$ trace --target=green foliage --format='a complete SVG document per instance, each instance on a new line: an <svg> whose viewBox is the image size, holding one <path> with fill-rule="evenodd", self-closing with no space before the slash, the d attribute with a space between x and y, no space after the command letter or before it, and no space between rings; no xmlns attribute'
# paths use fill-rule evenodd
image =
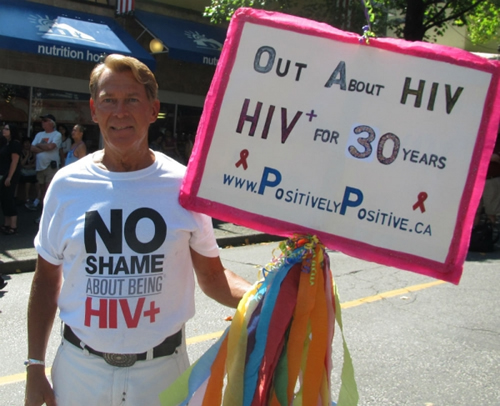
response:
<svg viewBox="0 0 500 406"><path fill-rule="evenodd" d="M362 1L356 0L352 0L348 2L333 0L212 0L211 5L205 8L204 16L209 17L212 23L221 23L225 21L229 21L236 10L240 7L250 7L275 11L281 11L289 14L311 19L329 24L337 28L348 31L362 33L362 28L366 23L364 15L364 7Z"/></svg>
<svg viewBox="0 0 500 406"><path fill-rule="evenodd" d="M467 26L472 43L484 43L497 38L500 27L500 0L370 0L366 0L371 19L373 17L372 30L379 36L385 36L388 29L398 37L408 39L418 39L428 41L435 41L438 36L442 36L450 24ZM413 38L409 38L408 23L416 18L420 22L414 27ZM415 14L414 4L420 5L421 15ZM413 15L407 15L410 9Z"/></svg>
<svg viewBox="0 0 500 406"><path fill-rule="evenodd" d="M288 3L287 1L275 0L212 0L210 5L205 8L204 16L209 17L211 22L215 24L225 21L229 21L236 10L241 7L249 7L263 9L270 9L277 10L283 8L284 4Z"/></svg>
<svg viewBox="0 0 500 406"><path fill-rule="evenodd" d="M474 44L480 44L485 43L491 40L496 40L500 41L500 0L490 1L479 4L477 8L471 13L458 20L456 24L465 23L467 26L471 42Z"/></svg>
<svg viewBox="0 0 500 406"><path fill-rule="evenodd" d="M392 31L397 37L412 40L422 40L431 41L436 40L437 36L442 36L450 24L467 26L471 40L475 44L484 43L497 38L500 27L500 0L353 0L347 1L327 0L212 0L211 5L206 7L204 15L210 18L211 22L218 23L229 20L238 7L250 7L271 10L277 10L327 23L343 30L356 32L363 34L362 27L368 23L370 35L386 36L388 30Z"/></svg>

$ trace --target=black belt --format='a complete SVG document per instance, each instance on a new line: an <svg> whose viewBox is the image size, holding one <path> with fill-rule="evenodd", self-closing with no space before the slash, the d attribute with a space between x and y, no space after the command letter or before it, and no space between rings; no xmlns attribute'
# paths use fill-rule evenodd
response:
<svg viewBox="0 0 500 406"><path fill-rule="evenodd" d="M135 354L122 354L104 353L93 349L86 345L82 346L82 342L68 325L65 324L63 336L68 342L81 349L87 350L90 353L103 358L108 364L119 367L128 367L133 365L136 361L147 360L147 352ZM157 346L153 348L152 358L156 358L166 356L173 354L182 341L182 330L179 330L178 332L168 337L161 343Z"/></svg>

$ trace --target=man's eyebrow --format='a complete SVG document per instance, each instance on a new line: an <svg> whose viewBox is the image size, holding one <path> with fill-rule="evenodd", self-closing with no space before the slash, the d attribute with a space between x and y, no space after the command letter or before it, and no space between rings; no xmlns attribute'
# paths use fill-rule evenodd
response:
<svg viewBox="0 0 500 406"><path fill-rule="evenodd" d="M104 90L103 90L98 93L98 97L112 97L116 95L116 93L110 92L108 92ZM136 97L140 95L140 93L138 92L131 92L125 94L125 97Z"/></svg>

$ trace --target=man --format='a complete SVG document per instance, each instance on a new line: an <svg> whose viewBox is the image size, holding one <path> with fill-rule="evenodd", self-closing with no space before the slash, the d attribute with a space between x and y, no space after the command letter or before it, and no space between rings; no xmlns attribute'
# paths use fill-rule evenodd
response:
<svg viewBox="0 0 500 406"><path fill-rule="evenodd" d="M480 225L481 217L483 210L491 224L495 224L497 220L497 216L500 216L500 127L497 134L496 141L490 160L486 176L485 184L482 196L476 214L474 221L474 226Z"/></svg>
<svg viewBox="0 0 500 406"><path fill-rule="evenodd" d="M37 196L32 203L26 203L26 207L30 210L37 210L38 206L43 200L47 189L59 166L60 161L59 152L61 145L62 135L56 130L56 119L51 113L40 117L42 120L42 127L44 131L37 133L32 143L31 150L36 156L36 173L37 181L36 186Z"/></svg>
<svg viewBox="0 0 500 406"><path fill-rule="evenodd" d="M25 405L58 405L159 405L158 395L188 367L183 326L194 313L194 269L199 285L206 294L225 305L235 308L250 284L222 266L209 217L183 209L178 202L178 195L185 168L171 159L148 148L148 126L156 120L159 109L156 80L148 67L133 58L111 54L92 71L90 82L90 107L93 120L98 123L104 140L104 149L63 168L57 173L48 191L39 230L35 240L38 257L28 309L28 361ZM45 351L58 305L61 319L65 323L64 336L52 368L53 391L44 374Z"/></svg>
<svg viewBox="0 0 500 406"><path fill-rule="evenodd" d="M500 215L500 128L499 128L495 145L490 161L487 173L486 180L481 202L485 212L491 223L495 224L498 216Z"/></svg>

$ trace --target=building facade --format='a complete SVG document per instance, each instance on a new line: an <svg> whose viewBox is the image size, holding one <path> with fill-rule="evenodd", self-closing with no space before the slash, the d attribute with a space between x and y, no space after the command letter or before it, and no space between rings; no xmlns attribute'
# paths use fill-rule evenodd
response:
<svg viewBox="0 0 500 406"><path fill-rule="evenodd" d="M158 120L151 128L151 138L159 135L173 137L181 155L195 135L204 102L225 36L225 28L212 26L202 17L203 1L191 0L185 2L135 0L134 11L117 15L117 0L0 0L0 124L13 123L19 127L22 135L32 139L41 128L40 115L54 114L58 125L64 125L70 133L75 123L86 126L85 140L89 151L98 150L100 142L99 129L90 117L88 84L90 72L105 54L118 53L134 56L148 65L154 72L159 84L161 108ZM161 46L158 53L151 53L150 46L151 40L160 40Z"/></svg>

